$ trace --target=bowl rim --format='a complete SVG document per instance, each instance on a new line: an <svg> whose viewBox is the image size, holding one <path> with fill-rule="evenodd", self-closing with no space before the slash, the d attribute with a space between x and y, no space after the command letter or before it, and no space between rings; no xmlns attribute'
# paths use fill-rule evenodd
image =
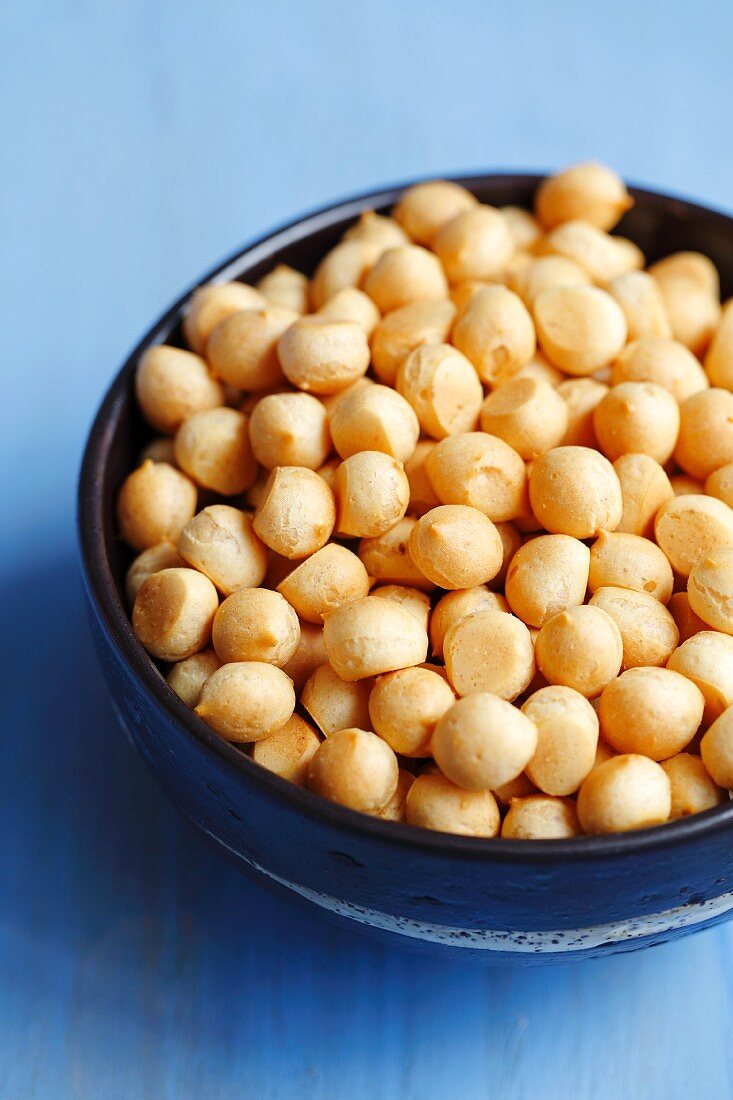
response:
<svg viewBox="0 0 733 1100"><path fill-rule="evenodd" d="M150 326L113 377L100 404L87 437L78 480L77 523L83 578L94 610L103 623L119 659L161 707L171 713L187 736L201 742L233 769L305 815L348 832L372 837L381 842L440 855L490 861L530 864L585 861L608 857L628 857L636 853L701 839L733 826L733 802L653 827L623 833L544 840L522 840L499 837L486 838L443 833L367 815L328 800L265 769L214 732L173 692L134 634L104 547L104 523L101 487L119 407L126 397L131 375L142 352L179 321L193 292L200 286L237 277L244 263L251 267L268 258L272 252L369 209L379 210L392 205L406 188L434 176L426 176L372 189L326 204L271 229L234 251L199 278ZM629 190L639 205L666 206L675 214L685 213L733 228L733 218L722 211L667 193L630 185ZM504 171L440 176L471 188L494 182L526 188L536 187L546 173Z"/></svg>

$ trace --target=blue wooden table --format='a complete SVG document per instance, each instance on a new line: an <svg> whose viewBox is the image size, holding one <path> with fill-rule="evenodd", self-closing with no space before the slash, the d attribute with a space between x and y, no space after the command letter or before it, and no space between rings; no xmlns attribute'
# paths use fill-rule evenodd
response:
<svg viewBox="0 0 733 1100"><path fill-rule="evenodd" d="M338 195L403 176L492 166L539 167L600 155L632 178L733 207L731 8L723 3L580 5L448 3L273 3L31 0L2 6L0 87L4 161L0 176L2 363L0 583L3 707L0 771L0 1096L3 1100L257 1098L388 1100L566 1098L680 1100L731 1096L733 1089L733 929L724 928L644 954L544 970L484 970L398 953L337 930L241 878L177 818L119 732L95 666L83 612L73 529L74 482L83 436L101 392L129 346L166 303L216 259L270 225Z"/></svg>

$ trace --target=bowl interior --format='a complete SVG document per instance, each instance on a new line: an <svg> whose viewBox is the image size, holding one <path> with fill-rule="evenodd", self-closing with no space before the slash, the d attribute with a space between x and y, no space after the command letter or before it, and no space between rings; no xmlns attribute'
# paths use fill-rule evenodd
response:
<svg viewBox="0 0 733 1100"><path fill-rule="evenodd" d="M128 661L139 668L153 665L133 636L124 602L124 574L132 556L115 532L115 504L119 488L153 433L144 423L136 407L133 390L134 373L140 354L151 344L166 343L183 346L181 320L192 292L203 283L236 279L254 283L279 262L309 274L363 209L389 210L406 185L366 194L312 213L264 237L234 254L192 286L145 335L115 378L99 410L86 447L79 486L79 523L82 554L87 582L98 610ZM640 245L650 263L672 252L689 249L703 252L711 258L719 270L723 300L733 294L733 218L680 199L631 188L636 203L621 221L617 231ZM533 195L541 176L507 174L456 178L484 202L499 206L511 204L531 208ZM180 703L181 717L199 736L240 766L256 768L243 754L220 740ZM648 834L664 832L669 841L680 827L693 827L689 820L627 835L624 844ZM707 819L733 818L733 803L696 816L694 828L702 827ZM543 842L547 850L560 844L567 852L600 842L603 838L582 838L567 842ZM159 690L169 694L168 705L180 709L162 678L158 676ZM472 839L473 844L495 847L498 842ZM264 772L263 782L277 779ZM387 828L409 829L389 823ZM528 842L517 842L529 852ZM364 818L346 811L348 817Z"/></svg>

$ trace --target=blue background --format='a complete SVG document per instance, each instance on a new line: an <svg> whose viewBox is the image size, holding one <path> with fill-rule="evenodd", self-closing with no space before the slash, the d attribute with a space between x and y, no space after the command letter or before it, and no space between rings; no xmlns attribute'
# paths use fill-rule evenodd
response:
<svg viewBox="0 0 733 1100"><path fill-rule="evenodd" d="M635 180L733 207L731 6L723 3L411 3L152 2L22 2L0 10L3 169L1 175L0 594L3 686L0 770L0 1097L5 1098L369 1098L665 1098L729 1096L733 1090L733 929L724 928L640 955L542 970L485 970L398 953L332 928L242 879L176 817L118 731L91 653L82 603L73 530L74 483L83 437L103 389L130 346L167 303L213 262L264 228L337 196L410 175L495 167L547 167L598 155Z"/></svg>

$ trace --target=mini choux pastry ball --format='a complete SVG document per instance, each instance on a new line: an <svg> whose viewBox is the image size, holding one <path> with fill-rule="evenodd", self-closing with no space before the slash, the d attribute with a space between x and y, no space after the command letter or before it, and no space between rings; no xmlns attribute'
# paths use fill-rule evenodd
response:
<svg viewBox="0 0 733 1100"><path fill-rule="evenodd" d="M395 754L385 741L372 732L354 728L339 730L320 744L309 765L308 782L310 789L330 800L366 813L375 813L386 806L394 794L398 783L398 763Z"/></svg>
<svg viewBox="0 0 733 1100"><path fill-rule="evenodd" d="M610 169L599 163L589 162L573 166L545 179L539 187L535 197L535 210L538 218L547 229L574 219L581 219L603 230L611 230L625 211L633 205L633 201L620 177Z"/></svg>
<svg viewBox="0 0 733 1100"><path fill-rule="evenodd" d="M394 601L367 596L339 608L327 616L324 625L324 640L330 663L343 680L352 681L420 664L426 660L428 645L427 632L414 614Z"/></svg>
<svg viewBox="0 0 733 1100"><path fill-rule="evenodd" d="M591 593L595 593L599 588L609 586L625 588L647 593L666 604L672 594L674 581L672 567L662 550L652 541L636 535L602 531L591 547L588 586Z"/></svg>
<svg viewBox="0 0 733 1100"><path fill-rule="evenodd" d="M189 351L163 345L157 345L146 350L141 357L135 375L135 388L137 399L144 417L153 428L167 434L173 434L184 420L195 413L225 404L223 387L210 375L205 360Z"/></svg>
<svg viewBox="0 0 733 1100"><path fill-rule="evenodd" d="M265 578L268 566L268 551L254 532L251 517L240 510L229 505L210 505L196 514L184 527L178 541L178 552L184 561L210 578L223 595L228 596L238 589L258 587Z"/></svg>
<svg viewBox="0 0 733 1100"><path fill-rule="evenodd" d="M733 702L733 638L720 632L708 630L702 630L681 643L669 658L666 667L680 673L698 687L703 694L705 705L703 720L705 725L713 723Z"/></svg>
<svg viewBox="0 0 733 1100"><path fill-rule="evenodd" d="M151 655L158 659L173 662L180 661L205 648L209 643L214 617L219 605L216 589L208 578L192 569L173 567L151 574L141 585L136 597L132 617L133 628L138 639Z"/></svg>
<svg viewBox="0 0 733 1100"><path fill-rule="evenodd" d="M656 515L654 529L656 542L667 558L674 571L684 577L688 577L699 558L723 548L733 547L733 509L718 499L696 493L686 493L665 502Z"/></svg>
<svg viewBox="0 0 733 1100"><path fill-rule="evenodd" d="M598 719L592 705L578 691L562 686L548 686L533 693L522 706L522 712L535 723L538 733L536 750L526 767L526 775L537 788L548 795L567 796L575 793L595 764L599 730Z"/></svg>
<svg viewBox="0 0 733 1100"><path fill-rule="evenodd" d="M257 461L268 470L278 466L304 466L315 470L324 464L331 450L331 441L326 409L318 399L306 393L283 393L267 395L257 402L250 417L249 428L252 450Z"/></svg>
<svg viewBox="0 0 733 1100"><path fill-rule="evenodd" d="M194 708L198 703L203 685L210 675L221 666L221 662L212 649L208 649L194 654L180 661L173 664L166 678L168 685L188 707Z"/></svg>
<svg viewBox="0 0 733 1100"><path fill-rule="evenodd" d="M498 834L501 821L500 812L493 794L489 790L474 791L459 787L441 774L425 774L418 776L408 792L406 802L406 819L409 824L444 832L467 836L492 837Z"/></svg>
<svg viewBox="0 0 733 1100"><path fill-rule="evenodd" d="M316 315L296 320L281 336L277 345L277 353L284 374L291 383L304 391L325 395L338 393L364 375L369 365L369 349L365 332L361 326L353 321L328 320Z"/></svg>
<svg viewBox="0 0 733 1100"><path fill-rule="evenodd" d="M380 312L369 297L362 291L355 287L345 287L326 303L318 312L321 317L327 320L344 321L353 321L360 325L369 339L380 320Z"/></svg>
<svg viewBox="0 0 733 1100"><path fill-rule="evenodd" d="M312 671L302 690L300 702L325 736L329 736L341 729L353 727L370 729L369 699L374 681L371 677L359 681L347 682L340 678L327 660Z"/></svg>
<svg viewBox="0 0 733 1100"><path fill-rule="evenodd" d="M298 616L281 593L259 588L245 588L237 591L223 601L216 614L213 625L213 646L222 663L250 661L268 662L281 667L287 663L296 652L300 636Z"/></svg>
<svg viewBox="0 0 733 1100"><path fill-rule="evenodd" d="M537 747L538 728L524 713L506 701L490 693L475 693L457 701L437 722L432 740L433 755L442 773L459 786L472 790L492 790L517 777L525 768L532 758Z"/></svg>
<svg viewBox="0 0 733 1100"><path fill-rule="evenodd" d="M526 511L527 475L524 463L516 451L502 440L485 432L470 432L442 440L426 455L425 464L429 478L442 504L465 505L476 508L496 523L515 519Z"/></svg>
<svg viewBox="0 0 733 1100"><path fill-rule="evenodd" d="M569 607L584 603L589 573L590 551L583 542L568 535L556 534L536 537L523 545L511 559L505 581L505 595L511 609L526 625L539 628L550 618Z"/></svg>
<svg viewBox="0 0 733 1100"><path fill-rule="evenodd" d="M647 454L663 466L674 453L680 429L680 408L674 396L665 388L657 384L645 382L627 382L614 386L595 408L594 425L599 447L612 462L629 453Z"/></svg>
<svg viewBox="0 0 733 1100"><path fill-rule="evenodd" d="M379 536L391 530L404 516L409 503L410 486L403 464L394 457L379 451L363 450L349 456L336 469L333 487L337 506L336 528L340 534L359 538Z"/></svg>
<svg viewBox="0 0 733 1100"><path fill-rule="evenodd" d="M680 642L680 631L671 611L656 598L647 592L612 586L596 588L589 602L590 606L598 607L607 613L615 622L621 634L623 649L623 668L629 668L640 666L664 666ZM704 629L706 625L701 622L699 629Z"/></svg>
<svg viewBox="0 0 733 1100"><path fill-rule="evenodd" d="M433 240L432 245L450 282L454 283L463 279L490 279L502 273L514 253L514 243L506 221L500 211L489 205L477 204L455 216L441 227Z"/></svg>
<svg viewBox="0 0 733 1100"><path fill-rule="evenodd" d="M560 445L564 438L568 425L568 406L559 393L546 381L529 377L518 377L507 382L486 397L481 408L481 430L505 440L524 460L530 460L547 451Z"/></svg>
<svg viewBox="0 0 733 1100"><path fill-rule="evenodd" d="M571 687L590 700L598 695L620 672L623 656L623 645L620 631L612 618L599 607L585 605L569 608L548 621L542 626L536 640L534 649L538 667L549 683Z"/></svg>
<svg viewBox="0 0 733 1100"><path fill-rule="evenodd" d="M433 656L442 659L445 635L453 624L475 612L486 610L497 610L509 612L510 608L504 596L489 590L487 586L482 585L470 588L451 591L442 596L433 609L430 618L430 639Z"/></svg>
<svg viewBox="0 0 733 1100"><path fill-rule="evenodd" d="M733 635L733 547L720 547L711 553L700 557L693 567L688 580L687 593L691 609L707 626L726 634Z"/></svg>
<svg viewBox="0 0 733 1100"><path fill-rule="evenodd" d="M269 663L257 662L237 662L223 665L206 680L202 688L199 702L195 709L197 715L225 740L242 743L256 741L281 729L292 716L295 704L295 695L292 682L282 670Z"/></svg>
<svg viewBox="0 0 733 1100"><path fill-rule="evenodd" d="M658 284L652 275L644 271L631 271L613 278L607 288L623 310L626 319L629 341L646 336L671 338L672 332L663 298Z"/></svg>
<svg viewBox="0 0 733 1100"><path fill-rule="evenodd" d="M383 315L415 301L447 297L448 285L445 272L438 257L423 247L415 245L403 245L385 250L363 280L363 288Z"/></svg>
<svg viewBox="0 0 733 1100"><path fill-rule="evenodd" d="M613 757L593 769L580 788L577 803L578 816L583 830L590 835L629 831L663 823L668 820L671 812L671 791L669 779L660 765L647 757L636 754L624 754Z"/></svg>
<svg viewBox="0 0 733 1100"><path fill-rule="evenodd" d="M452 181L436 180L418 184L408 188L394 208L393 215L397 222L401 224L405 231L415 243L429 246L438 230L458 214L475 206L477 201L469 191Z"/></svg>
<svg viewBox="0 0 733 1100"><path fill-rule="evenodd" d="M218 323L232 314L245 310L257 310L265 308L267 304L267 298L261 291L239 281L220 284L203 286L195 290L183 323L184 333L191 350L200 355L205 355L209 336Z"/></svg>
<svg viewBox="0 0 733 1100"><path fill-rule="evenodd" d="M689 475L703 480L721 467L733 461L733 393L726 389L712 388L688 397L682 404L679 437L674 454L676 462Z"/></svg>
<svg viewBox="0 0 733 1100"><path fill-rule="evenodd" d="M175 438L175 455L178 465L200 486L226 496L232 496L243 492L253 484L257 475L257 464L250 442L248 417L232 408L222 407L194 413L180 425Z"/></svg>
<svg viewBox="0 0 733 1100"><path fill-rule="evenodd" d="M733 463L729 463L716 470L706 478L704 485L704 490L707 495L713 496L721 500L729 506L733 506Z"/></svg>
<svg viewBox="0 0 733 1100"><path fill-rule="evenodd" d="M343 236L342 240L364 240L376 243L383 250L403 244L409 243L409 236L399 223L394 211L391 217L376 213L374 210L368 209L362 212L358 220L347 229Z"/></svg>
<svg viewBox="0 0 733 1100"><path fill-rule="evenodd" d="M718 273L709 259L699 254L687 252L667 257L650 267L650 272L659 284L672 331L673 337L699 357L703 357L719 324L721 313Z"/></svg>
<svg viewBox="0 0 733 1100"><path fill-rule="evenodd" d="M422 431L437 440L472 430L476 427L483 399L483 390L474 367L461 352L447 344L426 344L412 351L399 368L396 381L397 390L409 403L417 415Z"/></svg>
<svg viewBox="0 0 733 1100"><path fill-rule="evenodd" d="M695 684L678 673L667 668L637 667L628 670L606 686L601 696L599 714L602 734L606 742L621 753L639 753L659 762L686 748L698 729L703 719L704 698Z"/></svg>
<svg viewBox="0 0 733 1100"><path fill-rule="evenodd" d="M297 714L293 714L291 718L279 729L254 743L252 751L252 759L261 766L299 786L307 786L309 765L322 740L312 726Z"/></svg>
<svg viewBox="0 0 733 1100"><path fill-rule="evenodd" d="M446 680L438 673L424 667L412 667L378 676L369 698L369 713L374 730L388 743L395 752L408 757L427 757L431 755L431 742L436 723L455 702L455 696Z"/></svg>
<svg viewBox="0 0 733 1100"><path fill-rule="evenodd" d="M410 458L418 441L420 427L415 411L400 393L386 386L370 385L355 390L344 396L335 409L329 422L334 447L344 460L360 451L381 451L403 462Z"/></svg>
<svg viewBox="0 0 733 1100"><path fill-rule="evenodd" d="M703 736L700 746L701 758L708 772L715 782L728 790L733 789L733 708L727 707L710 726Z"/></svg>
<svg viewBox="0 0 733 1100"><path fill-rule="evenodd" d="M709 773L702 758L683 752L660 763L670 782L671 798L671 820L704 811L722 803L728 799L727 791L717 785Z"/></svg>
<svg viewBox="0 0 733 1100"><path fill-rule="evenodd" d="M238 389L249 391L266 392L284 381L276 342L298 317L297 312L274 305L261 309L248 308L229 315L219 322L209 336L206 349L207 359L214 374L219 380Z"/></svg>
<svg viewBox="0 0 733 1100"><path fill-rule="evenodd" d="M336 519L336 507L333 493L322 477L306 467L275 467L264 486L261 500L257 507L253 524L255 533L270 549L291 560L308 557L326 544L333 530Z"/></svg>
<svg viewBox="0 0 733 1100"><path fill-rule="evenodd" d="M733 389L733 311L730 300L723 309L720 321L707 352L704 365L706 373L712 385L729 390Z"/></svg>
<svg viewBox="0 0 733 1100"><path fill-rule="evenodd" d="M125 479L119 494L117 508L118 521L122 537L134 550L145 550L165 540L176 543L182 530L195 513L197 501L197 491L193 482L183 473L167 463L146 460Z"/></svg>
<svg viewBox="0 0 733 1100"><path fill-rule="evenodd" d="M575 802L571 799L539 795L511 798L509 809L502 824L501 835L506 838L522 840L539 840L560 839L582 835L582 829L579 822Z"/></svg>
<svg viewBox="0 0 733 1100"><path fill-rule="evenodd" d="M420 571L438 586L449 590L469 588L486 583L498 574L503 558L502 542L494 524L481 512L474 508L461 505L445 505L431 510L421 517L412 529L409 544L410 555Z"/></svg>
<svg viewBox="0 0 733 1100"><path fill-rule="evenodd" d="M532 316L519 296L506 287L498 284L483 286L474 294L456 322L452 336L453 344L471 361L482 383L497 385L508 380L531 360L536 350L536 334Z"/></svg>
<svg viewBox="0 0 733 1100"><path fill-rule="evenodd" d="M602 531L613 531L619 525L624 507L619 479L610 462L599 452L586 447L563 446L552 449L539 456L532 465L529 481L529 497L532 509L540 523L551 533L570 535L578 539L594 538Z"/></svg>
<svg viewBox="0 0 733 1100"><path fill-rule="evenodd" d="M535 673L535 651L529 630L517 617L500 610L476 611L453 623L446 633L443 643L443 652L449 681L457 694L462 696L477 692L489 692L507 700L513 700L529 687Z"/></svg>
<svg viewBox="0 0 733 1100"><path fill-rule="evenodd" d="M667 475L659 463L648 455L629 453L621 456L612 463L621 487L623 507L621 519L616 529L617 532L639 535L649 538L653 537L655 517L661 506L675 495Z"/></svg>
<svg viewBox="0 0 733 1100"><path fill-rule="evenodd" d="M257 285L257 289L271 305L287 308L301 314L308 312L309 300L309 281L307 276L285 264L277 264L275 268L260 279Z"/></svg>
<svg viewBox="0 0 733 1100"><path fill-rule="evenodd" d="M539 344L550 362L564 372L576 376L590 375L613 362L623 349L627 338L626 318L618 303L605 291L596 287L557 287L541 291L534 303L534 317Z"/></svg>
<svg viewBox="0 0 733 1100"><path fill-rule="evenodd" d="M175 545L166 539L143 551L134 558L125 575L125 594L130 608L134 604L135 598L142 584L147 577L165 568L178 567L185 567L186 563L179 553Z"/></svg>
<svg viewBox="0 0 733 1100"><path fill-rule="evenodd" d="M720 299L720 280L718 272L712 260L700 252L690 251L673 253L651 264L648 271L662 285L670 281L683 280L715 299Z"/></svg>
<svg viewBox="0 0 733 1100"><path fill-rule="evenodd" d="M312 623L322 623L327 615L342 605L367 596L369 592L370 582L365 568L358 556L345 547L331 542L319 550L292 571L278 586L278 591L288 602L300 618Z"/></svg>

